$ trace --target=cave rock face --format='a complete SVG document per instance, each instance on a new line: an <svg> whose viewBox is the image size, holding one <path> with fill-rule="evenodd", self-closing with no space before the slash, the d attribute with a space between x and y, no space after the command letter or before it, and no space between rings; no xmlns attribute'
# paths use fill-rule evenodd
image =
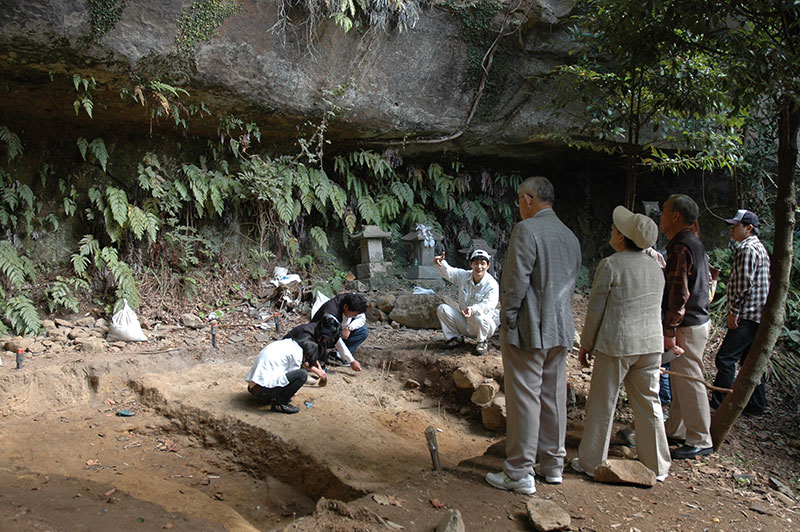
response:
<svg viewBox="0 0 800 532"><path fill-rule="evenodd" d="M290 12L289 26L279 26L279 6L289 2L242 0L240 11L224 19L211 39L200 41L186 53L180 53L176 43L182 14L196 2L169 0L118 1L123 7L117 19L104 34L98 36L87 0L4 0L0 5L0 75L11 82L11 92L21 91L50 74L92 73L101 88L117 91L142 79L160 81L184 88L220 113L245 114L268 131L270 125L283 130L324 113L335 104L341 108L336 126L331 128L328 137L339 140L399 140L422 137L430 139L458 138L461 145L522 145L538 134L563 128L552 115L548 87L529 84L530 76L546 72L561 59L567 42L557 23L568 14L571 2L556 0L525 0L509 16L506 2L490 17L485 17L483 39L471 38L466 26L481 21L479 14L454 10L441 3L423 7L414 28L369 29L364 23L346 33L329 19L319 20L310 39L306 13L296 6ZM484 90L480 91L481 70L476 60L486 57L505 20L506 35L500 38ZM481 97L474 113L470 113L478 93Z"/></svg>

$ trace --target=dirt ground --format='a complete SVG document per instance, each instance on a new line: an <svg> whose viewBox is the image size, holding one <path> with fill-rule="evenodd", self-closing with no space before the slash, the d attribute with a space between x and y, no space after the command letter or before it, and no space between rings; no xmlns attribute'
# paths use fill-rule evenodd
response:
<svg viewBox="0 0 800 532"><path fill-rule="evenodd" d="M29 355L22 370L14 369L13 356L5 352L0 370L0 531L143 530L239 531L296 530L389 530L432 531L449 508L461 510L466 530L499 531L532 530L525 508L527 497L493 489L482 480L487 471L501 469L504 435L483 429L479 408L453 385L452 372L461 366L471 366L488 378L501 379L502 365L496 340L487 356L474 357L471 350L441 351L437 331L400 329L370 323L371 335L357 354L366 368L359 374L346 368L331 368L328 387L305 386L293 400L302 410L294 416L273 413L253 402L245 390L244 376L258 350L277 333L252 327L220 328L219 349L212 349L208 331L174 328L144 344L127 345L119 351L88 354L70 350ZM799 517L797 502L778 492L775 480L796 489L800 476L800 416L772 396L772 409L764 418L741 418L719 453L694 461L675 461L668 479L651 489L601 484L566 470L562 486L537 483L537 497L549 499L571 514L571 531L795 531ZM569 359L570 380L578 399L569 412L568 457L576 455L590 371L580 369L574 355ZM433 472L424 433L426 426L435 427L444 471ZM585 300L576 301L576 318L580 327ZM631 414L622 403L618 419L625 422ZM628 451L614 445L611 452L619 457ZM133 417L118 416L121 410L131 411Z"/></svg>

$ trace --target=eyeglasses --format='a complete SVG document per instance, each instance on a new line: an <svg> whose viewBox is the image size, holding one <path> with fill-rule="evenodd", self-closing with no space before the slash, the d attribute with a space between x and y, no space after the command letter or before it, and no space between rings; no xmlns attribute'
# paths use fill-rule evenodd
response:
<svg viewBox="0 0 800 532"><path fill-rule="evenodd" d="M519 199L515 201L515 206L518 207L520 206L520 201L523 196L526 196L531 197L526 193L524 193L517 198Z"/></svg>

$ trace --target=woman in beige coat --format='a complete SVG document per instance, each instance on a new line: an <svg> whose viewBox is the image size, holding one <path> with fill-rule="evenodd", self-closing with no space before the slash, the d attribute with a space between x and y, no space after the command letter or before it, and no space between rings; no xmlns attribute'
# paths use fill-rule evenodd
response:
<svg viewBox="0 0 800 532"><path fill-rule="evenodd" d="M580 363L587 368L594 357L594 365L583 433L578 455L572 462L573 469L593 476L593 471L607 456L620 384L624 383L634 415L639 460L654 472L660 482L668 476L670 457L659 397L659 369L663 347L661 319L661 302L664 286L664 277L659 265L642 251L655 243L659 231L651 219L618 206L613 213L614 225L609 243L616 252L600 262L596 272L581 338Z"/></svg>

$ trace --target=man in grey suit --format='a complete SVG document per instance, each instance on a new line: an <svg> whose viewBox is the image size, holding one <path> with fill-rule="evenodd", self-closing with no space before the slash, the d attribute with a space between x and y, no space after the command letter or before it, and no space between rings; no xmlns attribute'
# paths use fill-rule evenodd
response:
<svg viewBox="0 0 800 532"><path fill-rule="evenodd" d="M561 484L565 456L566 412L566 357L574 342L574 327L571 303L581 261L580 245L576 237L559 219L553 211L554 191L551 182L542 176L525 179L518 189L520 214L523 220L516 225L512 233L501 280L501 348L504 370L504 385L507 403L507 431L506 454L503 471L486 474L486 481L496 488L528 494L535 494L534 465L539 457L539 472L548 483Z"/></svg>

